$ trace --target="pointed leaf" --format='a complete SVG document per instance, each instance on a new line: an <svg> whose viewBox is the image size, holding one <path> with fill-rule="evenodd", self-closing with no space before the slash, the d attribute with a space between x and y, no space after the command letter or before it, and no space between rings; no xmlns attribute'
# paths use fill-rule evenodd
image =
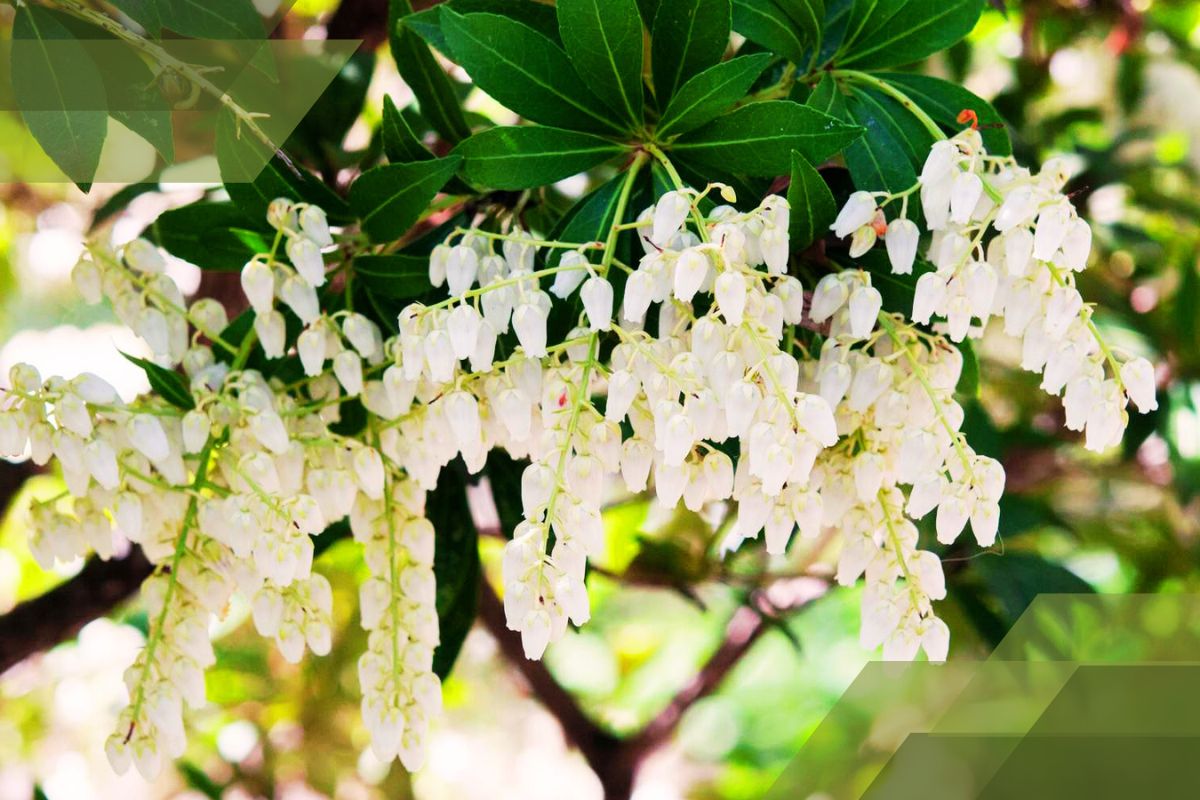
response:
<svg viewBox="0 0 1200 800"><path fill-rule="evenodd" d="M507 107L529 120L543 124L571 129L615 133L621 127L609 118L600 102L576 72L565 52L546 37L525 25L500 15L478 13L460 15L447 8L442 8L443 26L449 45L476 85Z"/></svg>
<svg viewBox="0 0 1200 800"><path fill-rule="evenodd" d="M949 47L964 38L974 27L982 11L983 0L910 0L887 18L885 24L878 24L847 46L838 62L839 67L862 69L877 69L915 62ZM865 24L869 29L872 23L869 19Z"/></svg>
<svg viewBox="0 0 1200 800"><path fill-rule="evenodd" d="M731 0L671 0L660 3L654 20L651 47L651 63L655 94L660 107L666 104L680 87L695 75L720 61L728 45L731 28Z"/></svg>
<svg viewBox="0 0 1200 800"><path fill-rule="evenodd" d="M390 96L385 96L383 110L382 127L383 149L389 161L393 163L408 163L426 160L431 160L435 157L421 141L398 110Z"/></svg>
<svg viewBox="0 0 1200 800"><path fill-rule="evenodd" d="M430 289L429 276L429 257L402 253L395 254L358 256L353 263L355 277L374 293L396 299L410 299L420 296Z"/></svg>
<svg viewBox="0 0 1200 800"><path fill-rule="evenodd" d="M546 185L587 170L625 151L624 147L605 139L588 134L543 126L511 126L493 128L475 135L461 144L454 152L464 158L463 173L468 181L483 187L514 190Z"/></svg>
<svg viewBox="0 0 1200 800"><path fill-rule="evenodd" d="M792 251L801 251L826 234L837 213L836 205L829 187L816 169L797 152L793 152L791 178L787 196L790 209L790 221L789 228Z"/></svg>
<svg viewBox="0 0 1200 800"><path fill-rule="evenodd" d="M120 352L126 359L143 369L153 391L176 407L186 411L195 408L195 403L184 376L176 372L160 366L151 361Z"/></svg>
<svg viewBox="0 0 1200 800"><path fill-rule="evenodd" d="M460 14L479 13L491 13L509 17L534 29L561 45L557 15L553 6L533 0L451 0L412 14L404 19L404 25L410 28L429 44L453 60L454 55L446 41L441 19L441 7L444 6Z"/></svg>
<svg viewBox="0 0 1200 800"><path fill-rule="evenodd" d="M441 471L436 489L427 496L426 513L436 532L434 570L436 581L436 606L439 625L439 643L434 652L433 670L440 678L446 679L476 618L481 572L477 532L470 514L466 512L468 498L465 478L460 464L454 464Z"/></svg>
<svg viewBox="0 0 1200 800"><path fill-rule="evenodd" d="M362 221L363 228L375 242L398 240L418 218L454 173L462 160L459 156L453 155L446 158L405 164L396 164L377 167L362 174L351 187L350 205Z"/></svg>
<svg viewBox="0 0 1200 800"><path fill-rule="evenodd" d="M239 135L237 122L231 113L222 112L217 121L217 158L225 188L231 199L255 224L265 220L268 204L277 198L286 197L294 201L311 203L322 208L333 222L347 222L353 217L345 201L320 180L308 172L287 163L277 154L266 160L265 145L249 137Z"/></svg>
<svg viewBox="0 0 1200 800"><path fill-rule="evenodd" d="M108 117L105 88L99 70L83 45L46 9L36 6L18 7L13 27L11 50L11 79L16 102L27 127L42 148L66 176L86 191L95 175L107 133Z"/></svg>
<svg viewBox="0 0 1200 800"><path fill-rule="evenodd" d="M786 13L799 29L805 42L815 50L820 41L822 24L825 14L825 0L775 0L776 4Z"/></svg>
<svg viewBox="0 0 1200 800"><path fill-rule="evenodd" d="M643 28L635 0L558 0L557 7L560 31L566 52L579 73L588 76L590 85L604 102L630 124L640 126L643 119Z"/></svg>
<svg viewBox="0 0 1200 800"><path fill-rule="evenodd" d="M657 130L660 136L676 135L692 130L710 121L742 98L775 57L769 53L759 53L735 58L704 70L684 84L672 98L663 114Z"/></svg>
<svg viewBox="0 0 1200 800"><path fill-rule="evenodd" d="M442 138L453 144L469 136L471 132L450 78L442 69L425 43L403 23L413 12L410 0L390 0L389 13L389 35L391 51L401 77L414 93L423 115Z"/></svg>
<svg viewBox="0 0 1200 800"><path fill-rule="evenodd" d="M960 85L930 76L907 73L880 73L878 77L898 87L944 128L951 132L956 132L965 126L956 119L963 110L974 111L978 119L980 133L990 154L1004 156L1011 155L1012 148L1005 122L992 105Z"/></svg>
<svg viewBox="0 0 1200 800"><path fill-rule="evenodd" d="M809 59L805 47L811 42L790 17L774 0L733 0L733 29L748 39L786 58L795 64L806 65Z"/></svg>
<svg viewBox="0 0 1200 800"><path fill-rule="evenodd" d="M812 108L789 101L769 101L750 104L723 116L706 126L679 139L671 148L693 161L733 173L764 177L778 176L790 172L792 150L799 151L809 162L818 163L839 152L861 135L863 129L839 121Z"/></svg>
<svg viewBox="0 0 1200 800"><path fill-rule="evenodd" d="M927 153L933 138L906 109L893 99L872 89L855 86L853 90L845 99L846 119L862 126L866 131L863 137L846 149L845 158L856 188L874 191L885 190L895 192L910 188L917 180L918 153Z"/></svg>
<svg viewBox="0 0 1200 800"><path fill-rule="evenodd" d="M265 230L265 216L261 219L264 229L254 230L254 222L247 219L245 212L232 202L200 202L163 212L145 232L145 236L175 256L206 270L221 271L238 271L256 254L268 252L273 233Z"/></svg>

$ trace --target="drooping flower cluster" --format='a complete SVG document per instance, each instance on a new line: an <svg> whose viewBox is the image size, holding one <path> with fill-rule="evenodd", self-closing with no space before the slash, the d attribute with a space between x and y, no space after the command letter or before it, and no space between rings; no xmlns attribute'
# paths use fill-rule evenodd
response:
<svg viewBox="0 0 1200 800"><path fill-rule="evenodd" d="M1087 448L1102 452L1120 441L1128 421L1128 403L1144 413L1157 409L1153 366L1143 357L1122 358L1104 341L1075 285L1075 275L1087 268L1093 233L1063 192L1068 176L1063 162L1052 158L1036 175L1009 158L988 155L978 130L968 129L953 138L934 143L916 186L897 195L883 194L884 203L903 198L918 190L927 228L932 234L926 256L934 269L918 277L911 317L919 325L943 318L951 340L960 342L977 322L984 326L992 317L1002 321L1005 333L1023 340L1022 368L1042 374L1041 388L1053 395L1062 394L1068 429L1085 432ZM862 255L882 230L894 273L911 274L920 235L916 225L902 213L886 225L877 193L856 192L843 208L833 228L838 236L852 235L852 255Z"/></svg>
<svg viewBox="0 0 1200 800"><path fill-rule="evenodd" d="M714 191L736 203L727 186L670 190L629 223L628 203L642 158L628 170L605 242L552 242L503 222L454 231L429 257L430 296L401 310L391 339L362 312L325 309L318 293L340 289L325 264L334 239L319 208L280 200L269 206L276 245L247 264L240 276L253 318L230 325L221 306L204 299L188 306L162 270L162 254L140 239L117 254L97 245L75 271L76 284L90 301L107 296L165 367L180 366L184 387L126 404L95 376L43 381L31 367L16 367L0 421L0 451L60 462L70 495L35 508L34 551L44 565L88 551L111 556L119 536L140 544L159 569L146 587L152 622L146 648L127 675L131 701L107 747L118 770L132 761L148 776L183 748L182 707L203 703L203 669L213 662L206 625L236 591L251 601L255 625L289 660L330 650L331 587L313 568L313 537L346 518L371 576L360 588L360 611L370 639L359 664L363 716L377 756L420 767L428 725L440 707L434 530L424 514L424 497L455 458L477 474L494 448L527 462L519 481L523 515L502 558L504 610L530 658L590 616L585 567L605 546L601 505L614 491L653 492L667 508L730 509L720 520L722 554L762 534L768 553L783 554L794 535L838 541L837 582L849 586L865 575L861 639L890 658L946 658L949 632L932 605L946 594L940 559L919 545L916 521L933 512L938 542L952 543L969 525L980 547L996 540L1005 471L995 460L976 454L961 432L963 410L954 399L964 361L957 346L976 320L999 316L1026 338L1027 365L1043 371L1047 389L1066 390L1069 426L1087 428L1089 446L1104 446L1123 430L1125 397L1144 410L1155 403L1150 364L1135 358L1118 365L1075 293L1072 272L1086 260L1084 227L1062 202L1058 173L1025 174L1008 160L986 156L976 133L968 132L934 147L920 184L898 195L855 193L832 227L858 257L883 236L895 273L913 271L921 230L906 218L907 198L919 190L933 239L927 252L936 266L918 279L913 323L884 306L869 271L843 270L820 279L810 301L790 267L789 205L772 194L748 212L710 202ZM358 434L334 433L345 403L358 399L368 414ZM626 230L641 244L637 264L622 263L617 246ZM270 366L294 356L300 371L247 368L260 352ZM924 327L936 315L946 318L947 336ZM881 209L897 199L903 211L889 223ZM285 310L302 323L292 339Z"/></svg>

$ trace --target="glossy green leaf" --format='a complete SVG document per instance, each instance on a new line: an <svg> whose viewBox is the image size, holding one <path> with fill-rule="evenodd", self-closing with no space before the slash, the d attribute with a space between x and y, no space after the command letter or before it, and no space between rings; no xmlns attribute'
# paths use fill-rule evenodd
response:
<svg viewBox="0 0 1200 800"><path fill-rule="evenodd" d="M442 21L447 40L459 62L479 87L511 110L532 121L563 128L614 133L622 127L608 117L602 104L575 70L566 53L549 39L531 28L504 16L479 13L460 15L447 8L442 8Z"/></svg>
<svg viewBox="0 0 1200 800"><path fill-rule="evenodd" d="M423 115L438 134L448 142L455 143L469 136L471 132L450 78L443 70L425 43L413 31L403 24L406 18L413 13L410 0L389 0L389 38L392 55L401 76L413 92Z"/></svg>
<svg viewBox="0 0 1200 800"><path fill-rule="evenodd" d="M67 14L57 13L54 18L70 31L87 50L99 68L105 91L105 104L111 117L152 145L162 156L165 162L170 163L174 160L174 140L171 108L160 90L154 73L135 48L94 26Z"/></svg>
<svg viewBox="0 0 1200 800"><path fill-rule="evenodd" d="M909 0L893 12L894 2L879 2L876 9L864 22L864 33L846 46L838 62L840 68L879 69L918 61L947 48L965 37L974 27L982 11L983 0ZM874 18L887 17L877 24Z"/></svg>
<svg viewBox="0 0 1200 800"><path fill-rule="evenodd" d="M651 48L651 64L655 94L660 105L665 105L680 87L695 75L719 62L728 46L732 14L730 0L671 0L659 4L654 21Z"/></svg>
<svg viewBox="0 0 1200 800"><path fill-rule="evenodd" d="M643 119L643 28L635 0L558 0L557 9L561 37L568 56L580 74L587 76L589 85L602 100L632 126L640 126Z"/></svg>
<svg viewBox="0 0 1200 800"><path fill-rule="evenodd" d="M393 163L408 163L436 158L421 141L395 105L390 96L385 96L383 105L382 126L383 148L388 160Z"/></svg>
<svg viewBox="0 0 1200 800"><path fill-rule="evenodd" d="M66 176L86 191L95 175L107 133L108 118L105 87L99 70L84 46L47 9L37 6L25 6L17 10L12 32L11 61L11 80L16 102L27 127L40 146Z"/></svg>
<svg viewBox="0 0 1200 800"><path fill-rule="evenodd" d="M461 161L459 156L453 155L446 158L405 164L394 164L374 168L362 174L351 187L350 205L361 220L364 229L375 242L398 240L420 216L457 169Z"/></svg>
<svg viewBox="0 0 1200 800"><path fill-rule="evenodd" d="M439 624L439 643L434 652L433 670L443 680L450 672L475 619L478 607L481 572L477 532L469 512L464 471L460 464L453 464L441 471L436 489L427 496L426 514L436 533L434 571L436 582L436 606Z"/></svg>
<svg viewBox="0 0 1200 800"><path fill-rule="evenodd" d="M658 134L662 136L675 135L685 133L710 121L742 98L775 57L769 53L759 53L735 58L704 70L684 84L670 100L658 126Z"/></svg>
<svg viewBox="0 0 1200 800"><path fill-rule="evenodd" d="M789 231L792 251L801 251L826 234L837 213L835 201L829 187L816 169L798 152L792 152L791 180L787 196L790 209Z"/></svg>
<svg viewBox="0 0 1200 800"><path fill-rule="evenodd" d="M376 63L375 52L361 49L352 55L301 121L290 137L285 148L292 153L298 144L318 164L329 160L329 153L339 151L348 132L361 115Z"/></svg>
<svg viewBox="0 0 1200 800"><path fill-rule="evenodd" d="M232 202L199 202L164 212L145 232L145 236L174 255L206 270L223 271L238 271L256 254L269 252L272 236L265 228L265 216L262 220L265 229L254 230L255 222L248 219L244 211Z"/></svg>
<svg viewBox="0 0 1200 800"><path fill-rule="evenodd" d="M396 299L409 299L417 297L430 289L429 276L429 256L412 255L405 253L358 256L353 263L354 275L374 293Z"/></svg>
<svg viewBox="0 0 1200 800"><path fill-rule="evenodd" d="M893 99L872 89L857 86L844 100L847 120L862 126L865 130L864 136L846 149L845 159L856 187L873 191L884 190L895 192L909 188L916 182L918 165L917 153L927 153L933 138L909 112Z"/></svg>
<svg viewBox="0 0 1200 800"><path fill-rule="evenodd" d="M439 50L449 58L455 59L442 28L441 7L446 7L460 14L477 13L489 13L507 16L530 27L561 45L558 19L553 6L533 0L451 0L412 14L404 19L404 24L415 32L431 46Z"/></svg>
<svg viewBox="0 0 1200 800"><path fill-rule="evenodd" d="M113 0L112 4L143 26L153 36L158 36L163 28L190 38L214 40L261 40L266 34L265 28L252 0Z"/></svg>
<svg viewBox="0 0 1200 800"><path fill-rule="evenodd" d="M815 51L820 42L822 24L825 14L825 0L773 0L784 11L800 31L805 42Z"/></svg>
<svg viewBox="0 0 1200 800"><path fill-rule="evenodd" d="M794 21L774 0L732 0L732 19L733 29L750 40L786 58L793 63L803 65L809 61L806 46L811 42Z"/></svg>
<svg viewBox="0 0 1200 800"><path fill-rule="evenodd" d="M459 145L454 152L463 157L463 174L468 181L479 186L501 189L522 189L546 185L587 170L625 151L624 147L605 139L588 134L543 126L507 126L493 128L479 133Z"/></svg>
<svg viewBox="0 0 1200 800"><path fill-rule="evenodd" d="M941 126L949 132L957 132L966 126L956 119L963 110L974 111L978 119L980 133L989 154L1005 156L1012 154L1012 147L1005 122L992 105L960 85L930 76L908 73L882 73L875 76L899 88L913 100Z"/></svg>
<svg viewBox="0 0 1200 800"><path fill-rule="evenodd" d="M179 373L160 366L151 361L130 355L124 352L120 353L128 360L143 369L153 391L173 405L184 410L192 410L195 406L194 400L184 376Z"/></svg>
<svg viewBox="0 0 1200 800"><path fill-rule="evenodd" d="M347 203L322 181L307 171L287 162L277 153L266 159L266 146L257 140L240 134L238 123L231 113L223 112L218 116L216 139L216 156L225 188L231 199L254 224L264 221L268 205L275 199L283 197L294 201L314 204L322 208L334 223L350 222L352 215Z"/></svg>
<svg viewBox="0 0 1200 800"><path fill-rule="evenodd" d="M972 569L977 572L993 595L998 600L1006 618L1010 624L1018 618L1039 593L1094 593L1095 589L1076 574L1058 564L1048 561L1036 554L1021 552L1010 552L999 558L980 558L973 562Z"/></svg>
<svg viewBox="0 0 1200 800"><path fill-rule="evenodd" d="M708 125L679 139L671 148L693 161L733 173L765 177L782 175L790 172L792 151L797 151L811 163L819 163L842 150L862 134L861 128L844 123L812 108L789 101L769 101L749 104L719 118Z"/></svg>

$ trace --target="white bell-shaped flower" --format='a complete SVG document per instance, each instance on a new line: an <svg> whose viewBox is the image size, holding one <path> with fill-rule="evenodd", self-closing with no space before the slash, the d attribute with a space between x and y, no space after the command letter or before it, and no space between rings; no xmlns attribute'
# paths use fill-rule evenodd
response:
<svg viewBox="0 0 1200 800"><path fill-rule="evenodd" d="M611 328L614 298L612 285L606 280L598 276L593 276L586 281L580 290L580 297L592 331L605 331Z"/></svg>

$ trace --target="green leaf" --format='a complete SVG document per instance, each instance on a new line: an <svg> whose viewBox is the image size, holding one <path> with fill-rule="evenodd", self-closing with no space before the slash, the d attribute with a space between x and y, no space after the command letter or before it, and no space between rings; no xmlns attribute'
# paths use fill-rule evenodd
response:
<svg viewBox="0 0 1200 800"><path fill-rule="evenodd" d="M439 622L439 644L434 652L433 670L443 680L450 672L476 617L481 573L477 532L468 509L466 482L461 464L456 463L441 471L436 490L427 495L426 514L436 533L434 571L437 586L436 605Z"/></svg>
<svg viewBox="0 0 1200 800"><path fill-rule="evenodd" d="M398 252L397 254L358 256L353 263L354 276L375 294L396 299L409 299L418 297L430 289L429 276L429 257Z"/></svg>
<svg viewBox="0 0 1200 800"><path fill-rule="evenodd" d="M478 13L460 15L447 8L442 8L442 22L447 40L459 63L470 75L477 86L511 110L534 122L563 128L613 133L621 129L602 112L603 105L576 72L565 52L549 39L531 28L504 16Z"/></svg>
<svg viewBox="0 0 1200 800"><path fill-rule="evenodd" d="M338 152L350 129L361 115L375 67L376 57L373 51L363 50L353 54L304 117L289 139L288 151L292 151L292 145L300 143L317 164L329 160L328 151Z"/></svg>
<svg viewBox="0 0 1200 800"><path fill-rule="evenodd" d="M733 0L732 15L733 29L751 41L786 58L795 64L806 65L809 59L805 46L810 42L787 13L773 0Z"/></svg>
<svg viewBox="0 0 1200 800"><path fill-rule="evenodd" d="M588 76L590 85L601 99L633 126L641 126L643 119L643 28L635 0L558 0L557 7L561 38L569 58L580 74Z"/></svg>
<svg viewBox="0 0 1200 800"><path fill-rule="evenodd" d="M463 142L454 152L463 157L463 174L468 181L483 187L514 190L546 185L587 170L625 151L623 147L605 139L588 134L543 126L503 126L484 131Z"/></svg>
<svg viewBox="0 0 1200 800"><path fill-rule="evenodd" d="M420 216L439 191L449 180L461 162L460 156L453 155L446 158L405 164L394 164L374 168L362 174L351 187L350 204L362 221L363 228L375 242L398 240Z"/></svg>
<svg viewBox="0 0 1200 800"><path fill-rule="evenodd" d="M392 55L401 76L413 92L423 115L442 138L453 144L469 136L471 132L450 78L442 69L425 43L403 23L413 13L410 0L389 0L389 38Z"/></svg>
<svg viewBox="0 0 1200 800"><path fill-rule="evenodd" d="M223 112L217 121L217 158L225 188L233 202L255 223L265 221L268 204L278 198L285 197L298 202L307 202L321 207L333 223L350 222L352 215L345 201L323 182L308 172L288 164L278 155L272 156L261 169L254 173L263 158L265 145L247 136L238 136L238 123L231 113Z"/></svg>
<svg viewBox="0 0 1200 800"><path fill-rule="evenodd" d="M107 133L108 118L105 87L99 70L84 46L46 9L36 6L25 6L17 9L12 31L11 60L11 80L16 102L27 127L40 146L68 178L87 191L96 172Z"/></svg>
<svg viewBox="0 0 1200 800"><path fill-rule="evenodd" d="M436 158L421 141L397 108L390 96L384 96L382 124L383 150L389 161L393 163L408 163Z"/></svg>
<svg viewBox="0 0 1200 800"><path fill-rule="evenodd" d="M730 172L763 177L782 175L790 171L792 150L799 151L810 163L819 163L842 150L861 135L862 129L839 121L812 108L789 101L768 101L749 104L719 118L708 125L677 140L672 149L686 155L690 160Z"/></svg>
<svg viewBox="0 0 1200 800"><path fill-rule="evenodd" d="M1000 603L1005 616L1010 624L1018 618L1039 593L1094 593L1095 589L1080 577L1063 566L1046 560L1036 554L1021 552L1010 552L1000 557L975 559L972 567L979 574L990 591Z"/></svg>
<svg viewBox="0 0 1200 800"><path fill-rule="evenodd" d="M530 27L548 37L557 44L561 44L558 19L554 7L534 0L450 0L404 18L404 24L415 32L431 46L439 50L449 58L454 59L454 55L446 40L441 21L441 7L445 6L460 14L477 13L489 13L507 16Z"/></svg>
<svg viewBox="0 0 1200 800"><path fill-rule="evenodd" d="M145 232L145 236L174 255L207 270L222 271L239 271L255 254L269 252L271 234L263 230L252 230L243 211L231 202L200 202L164 212Z"/></svg>
<svg viewBox="0 0 1200 800"><path fill-rule="evenodd" d="M695 75L719 62L728 46L731 29L731 0L671 0L660 3L654 20L651 47L651 66L656 97L660 106L665 105L680 87Z"/></svg>
<svg viewBox="0 0 1200 800"><path fill-rule="evenodd" d="M792 250L799 252L827 233L837 214L836 203L828 186L817 170L797 152L792 152L791 180L787 196L790 209L790 219L789 228Z"/></svg>
<svg viewBox="0 0 1200 800"><path fill-rule="evenodd" d="M191 38L214 40L264 39L266 32L262 20L251 0L160 0L157 4L159 23L165 28Z"/></svg>
<svg viewBox="0 0 1200 800"><path fill-rule="evenodd" d="M822 24L825 14L825 0L773 0L785 12L801 32L802 39L814 50L814 56L820 42Z"/></svg>
<svg viewBox="0 0 1200 800"><path fill-rule="evenodd" d="M956 120L962 110L972 110L977 115L980 133L990 155L1011 156L1012 148L1006 124L1003 119L992 105L960 85L930 76L907 73L883 73L875 76L899 88L913 100L941 126L952 133L963 129L964 125Z"/></svg>
<svg viewBox="0 0 1200 800"><path fill-rule="evenodd" d="M869 16L864 22L864 33L846 47L838 62L839 68L878 69L919 61L952 45L965 37L974 27L982 11L982 0L909 0L893 13L894 4L890 2L878 2L879 10L871 16L886 18L878 24Z"/></svg>
<svg viewBox="0 0 1200 800"><path fill-rule="evenodd" d="M194 409L195 405L194 401L185 378L179 373L162 367L150 361L122 352L121 354L128 360L143 369L154 392L175 406L186 411Z"/></svg>
<svg viewBox="0 0 1200 800"><path fill-rule="evenodd" d="M932 141L931 135L897 101L870 88L855 86L852 92L844 98L846 119L863 127L866 134L846 149L845 159L856 187L860 189L898 191L911 187L917 180L918 152L927 153Z"/></svg>
<svg viewBox="0 0 1200 800"><path fill-rule="evenodd" d="M674 135L688 132L710 121L742 98L775 57L769 53L760 53L734 58L704 70L687 81L670 100L656 129L660 136Z"/></svg>
<svg viewBox="0 0 1200 800"><path fill-rule="evenodd" d="M56 13L54 18L70 31L87 49L95 63L103 66L99 70L105 89L105 103L111 117L147 141L170 163L174 158L174 142L171 107L159 89L155 74L141 57L136 49L107 32L74 17Z"/></svg>

